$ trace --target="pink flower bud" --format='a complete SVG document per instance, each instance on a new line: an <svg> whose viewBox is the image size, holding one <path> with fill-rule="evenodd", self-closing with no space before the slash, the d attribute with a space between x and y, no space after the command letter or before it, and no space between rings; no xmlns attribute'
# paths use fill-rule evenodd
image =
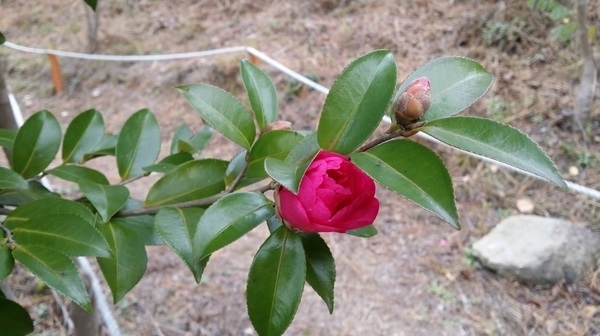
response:
<svg viewBox="0 0 600 336"><path fill-rule="evenodd" d="M399 125L406 126L416 121L424 115L431 103L431 87L429 79L425 77L421 77L414 80L408 85L404 92L401 93L396 103L395 113L396 121Z"/></svg>
<svg viewBox="0 0 600 336"><path fill-rule="evenodd" d="M264 133L275 130L291 130L292 128L292 123L287 121L279 120L277 120L267 125L264 130Z"/></svg>

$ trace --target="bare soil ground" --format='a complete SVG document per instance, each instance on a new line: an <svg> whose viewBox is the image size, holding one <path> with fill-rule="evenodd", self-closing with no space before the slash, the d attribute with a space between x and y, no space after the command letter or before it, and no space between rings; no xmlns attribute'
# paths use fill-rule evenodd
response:
<svg viewBox="0 0 600 336"><path fill-rule="evenodd" d="M600 116L597 102L588 126L587 148L579 131L574 131L565 114L574 104L581 63L576 42L562 46L548 37L554 23L541 13L527 9L524 0L494 1L465 0L373 1L210 0L158 2L144 0L100 1L99 54L144 54L184 52L240 45L254 46L284 64L329 86L348 61L375 48L392 49L398 63L400 79L433 57L458 54L479 60L497 79L485 98L463 113L494 118L522 129L541 144L569 180L596 189L600 189ZM324 235L337 261L335 313L329 315L325 306L308 287L289 335L600 335L600 270L578 283L544 287L528 286L500 277L479 267L468 251L472 241L488 232L499 220L517 212L516 202L526 197L534 202L534 214L575 220L600 232L600 207L598 201L490 165L429 143L446 160L453 178L463 231L457 232L436 217L385 190L378 191L382 206L376 225L381 233L370 240L335 234ZM78 113L93 106L103 112L109 129L116 131L129 115L146 106L155 112L161 124L165 143L182 120L199 129L202 120L172 88L181 83L206 82L223 87L244 99L238 66L241 54L180 61L145 63L115 63L60 59L66 84L65 93L54 95L46 57L0 48L0 57L10 89L17 96L26 115L42 109L52 110L65 125ZM199 286L179 259L165 247L148 247L149 263L144 279L115 308L121 328L130 335L254 335L245 308L245 279L252 257L268 233L262 227L214 255ZM10 41L29 46L85 52L87 42L84 9L80 0L34 2L22 0L4 0L0 5L0 29ZM292 121L296 129L314 129L325 96L302 86L265 65L280 93L281 118ZM10 277L14 290L36 320L36 334L60 335L66 332L52 296L22 269ZM216 136L207 155L230 159L235 149ZM600 5L591 1L589 19L600 30ZM149 183L144 181L133 186L135 195L143 199ZM95 163L116 181L111 161ZM580 173L568 175L569 167L577 167ZM70 187L59 185L67 193Z"/></svg>

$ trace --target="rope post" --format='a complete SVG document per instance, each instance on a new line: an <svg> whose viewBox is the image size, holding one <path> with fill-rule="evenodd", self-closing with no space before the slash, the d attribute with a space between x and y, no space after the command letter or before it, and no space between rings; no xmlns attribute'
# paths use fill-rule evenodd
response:
<svg viewBox="0 0 600 336"><path fill-rule="evenodd" d="M59 65L58 58L53 54L48 54L48 56L50 63L51 75L55 93L57 94L61 94L63 90L63 81L60 68L60 63Z"/></svg>

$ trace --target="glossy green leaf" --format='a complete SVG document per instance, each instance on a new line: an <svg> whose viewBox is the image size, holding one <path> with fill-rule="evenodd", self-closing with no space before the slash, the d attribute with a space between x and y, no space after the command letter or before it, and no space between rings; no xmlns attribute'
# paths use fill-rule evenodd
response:
<svg viewBox="0 0 600 336"><path fill-rule="evenodd" d="M104 224L99 224L98 228L109 244L113 252L112 256L105 258L97 258L98 263L103 274L113 294L113 300L115 303L119 301L140 281L146 269L147 263L147 256L144 244L136 232L121 223L111 222Z"/></svg>
<svg viewBox="0 0 600 336"><path fill-rule="evenodd" d="M154 216L148 215L138 215L140 216L116 217L111 218L110 222L116 224L126 227L132 231L137 235L144 245L164 245L165 243L155 230L154 223Z"/></svg>
<svg viewBox="0 0 600 336"><path fill-rule="evenodd" d="M247 60L242 60L241 65L241 69L242 79L257 123L260 130L263 130L267 125L275 120L277 113L278 104L276 91L273 83L269 77L257 67Z"/></svg>
<svg viewBox="0 0 600 336"><path fill-rule="evenodd" d="M110 256L110 249L106 242L94 226L90 225L87 221L74 214L68 213L50 214L37 216L18 224L13 230L13 238L16 243L26 245L39 245L54 249L66 255L73 256Z"/></svg>
<svg viewBox="0 0 600 336"><path fill-rule="evenodd" d="M16 189L6 192L0 193L0 204L11 206L17 206L37 200L49 198L60 198L60 195L56 193L50 191L46 188L38 181L34 180L30 180L28 183L29 187L26 189Z"/></svg>
<svg viewBox="0 0 600 336"><path fill-rule="evenodd" d="M187 152L187 150L182 150L179 147L179 141L184 140L182 141L187 141L192 137L193 133L187 124L184 121L176 130L173 135L172 142L171 140L170 154L174 154L182 152Z"/></svg>
<svg viewBox="0 0 600 336"><path fill-rule="evenodd" d="M235 180L244 170L246 166L247 162L246 163L247 150L244 149L235 154L234 156L228 164L226 170L224 178L226 186L230 187Z"/></svg>
<svg viewBox="0 0 600 336"><path fill-rule="evenodd" d="M11 254L11 252L8 246L8 242L6 239L6 235L4 230L0 230L0 281L3 281L7 276L11 274L14 267L14 259Z"/></svg>
<svg viewBox="0 0 600 336"><path fill-rule="evenodd" d="M322 148L343 154L348 154L360 146L374 131L380 123L392 96L396 83L396 64L390 51L379 50L367 54L355 60L345 68L333 84L325 101L317 130L318 142Z"/></svg>
<svg viewBox="0 0 600 336"><path fill-rule="evenodd" d="M0 189L27 189L29 186L26 180L20 175L12 170L0 166Z"/></svg>
<svg viewBox="0 0 600 336"><path fill-rule="evenodd" d="M213 132L213 128L205 124L197 133L193 135L189 142L189 143L195 151L192 153L197 153L202 151L208 144L212 136Z"/></svg>
<svg viewBox="0 0 600 336"><path fill-rule="evenodd" d="M317 234L302 234L301 237L306 259L306 281L317 293L323 300L326 304L330 313L333 313L334 305L334 287L336 272L334 259L329 248L324 240Z"/></svg>
<svg viewBox="0 0 600 336"><path fill-rule="evenodd" d="M222 198L209 207L201 218L194 236L193 243L193 248L194 260L199 260L203 259L214 252L236 240L253 229L268 218L274 215L274 208L272 203L264 195L250 192L237 192L228 195Z"/></svg>
<svg viewBox="0 0 600 336"><path fill-rule="evenodd" d="M0 129L0 147L3 147L7 149L12 150L13 149L14 141L16 137L18 130L16 129Z"/></svg>
<svg viewBox="0 0 600 336"><path fill-rule="evenodd" d="M258 180L266 178L268 176L265 170L265 165L264 163L266 158L273 158L282 160L286 158L290 152L304 137L296 132L284 130L275 130L263 134L255 143L251 148L248 160L245 177L251 180Z"/></svg>
<svg viewBox="0 0 600 336"><path fill-rule="evenodd" d="M175 132L173 138L171 145L171 154L181 153L186 152L186 153L195 154L203 150L209 142L212 136L212 128L205 124L195 135L186 123L182 123Z"/></svg>
<svg viewBox="0 0 600 336"><path fill-rule="evenodd" d="M47 111L39 111L26 120L17 133L14 143L14 147L19 149L12 152L12 164L15 171L25 178L29 178L34 176L43 171L52 161L55 157L60 146L62 134L60 126L56 118L53 114Z"/></svg>
<svg viewBox="0 0 600 336"><path fill-rule="evenodd" d="M60 198L45 198L24 204L18 207L7 216L4 225L9 229L13 230L20 226L23 223L37 217L44 217L50 215L71 215L79 218L85 223L91 226L93 226L95 222L95 218L88 208L81 204L76 202L67 200Z"/></svg>
<svg viewBox="0 0 600 336"><path fill-rule="evenodd" d="M287 189L295 193L298 192L299 185L305 171L310 163L310 161L300 166L287 163L285 161L273 158L267 158L265 161L265 171L271 178Z"/></svg>
<svg viewBox="0 0 600 336"><path fill-rule="evenodd" d="M84 160L89 160L93 158L104 156L113 156L115 155L117 143L119 136L115 134L111 134L104 137L101 143L97 145L97 147L91 152L84 155Z"/></svg>
<svg viewBox="0 0 600 336"><path fill-rule="evenodd" d="M194 160L194 157L188 152L179 152L166 157L157 163L143 168L144 172L150 172L167 173L178 166L190 161Z"/></svg>
<svg viewBox="0 0 600 336"><path fill-rule="evenodd" d="M156 215L154 224L157 232L167 244L186 264L192 272L197 283L200 282L208 258L205 258L198 262L193 258L192 240L196 230L199 220L206 210L199 208L188 208L184 209L165 207L160 210Z"/></svg>
<svg viewBox="0 0 600 336"><path fill-rule="evenodd" d="M159 126L155 117L148 109L143 109L133 114L125 123L119 135L116 147L116 157L119 174L122 180L140 176L144 174L143 168L154 163L160 151L161 145L161 136Z"/></svg>
<svg viewBox="0 0 600 336"><path fill-rule="evenodd" d="M219 88L205 84L195 84L191 85L181 86L177 88L181 93L201 116L206 122L223 135L244 148L249 149L254 140L256 131L254 123L250 114L244 107L239 100L229 93Z"/></svg>
<svg viewBox="0 0 600 336"><path fill-rule="evenodd" d="M29 315L26 309L15 302L4 298L0 298L0 330L2 330L2 335L7 336L20 336L27 335L34 331L33 321Z"/></svg>
<svg viewBox="0 0 600 336"><path fill-rule="evenodd" d="M449 174L443 162L433 151L422 145L407 139L397 139L379 145L365 152L351 155L351 160L380 184L394 192L414 202L423 208L432 212L458 229L460 224L454 198L452 182Z"/></svg>
<svg viewBox="0 0 600 336"><path fill-rule="evenodd" d="M189 201L207 197L217 194L225 189L224 178L227 162L215 159L202 159L188 162L172 170L156 182L149 190L145 203L145 207L152 207Z"/></svg>
<svg viewBox="0 0 600 336"><path fill-rule="evenodd" d="M49 174L70 182L77 183L80 181L85 181L92 182L108 186L109 182L105 175L98 171L87 167L75 165L62 165L57 167L47 171L45 171Z"/></svg>
<svg viewBox="0 0 600 336"><path fill-rule="evenodd" d="M90 109L80 114L73 119L67 128L64 137L62 152L62 158L64 162L71 163L84 161L84 155L93 152L98 145L102 142L104 135L104 121L101 113L94 109Z"/></svg>
<svg viewBox="0 0 600 336"><path fill-rule="evenodd" d="M417 78L426 77L431 81L431 105L425 114L421 119L425 121L433 120L453 115L462 111L479 99L489 88L493 81L493 76L484 69L482 65L473 60L467 58L454 56L433 59L407 77L399 88L394 99L396 101L398 95L404 91L410 82ZM392 112L390 116L394 120L394 115Z"/></svg>
<svg viewBox="0 0 600 336"><path fill-rule="evenodd" d="M369 238L375 236L378 232L377 228L373 225L369 225L364 227L348 231L346 231L347 234L363 238Z"/></svg>
<svg viewBox="0 0 600 336"><path fill-rule="evenodd" d="M0 45L4 44L5 41L6 43L6 39L3 33L1 31L0 33Z"/></svg>
<svg viewBox="0 0 600 336"><path fill-rule="evenodd" d="M272 233L278 229L279 227L283 225L283 224L280 218L276 215L273 216L267 219L267 225L270 233Z"/></svg>
<svg viewBox="0 0 600 336"><path fill-rule="evenodd" d="M92 182L81 180L78 184L80 189L84 194L87 199L91 202L100 215L103 221L106 222L117 212L122 209L128 199L130 194L128 189L124 186L120 185L104 185Z"/></svg>
<svg viewBox="0 0 600 336"><path fill-rule="evenodd" d="M561 175L551 160L538 145L524 133L508 125L486 119L471 117L452 117L433 121L425 126L424 132L451 146L490 158L520 169L524 171L543 178L563 188L568 188Z"/></svg>
<svg viewBox="0 0 600 336"><path fill-rule="evenodd" d="M90 313L92 309L86 289L77 269L70 257L48 247L38 245L30 246L18 244L12 252L14 258L32 273L38 277L45 283L52 288L73 301Z"/></svg>
<svg viewBox="0 0 600 336"><path fill-rule="evenodd" d="M291 323L296 313L302 294L307 271L306 261L301 238L296 234L283 226L269 236L260 248L255 256L249 272L247 286L247 302L248 314L253 325L260 336L274 336L282 335Z"/></svg>

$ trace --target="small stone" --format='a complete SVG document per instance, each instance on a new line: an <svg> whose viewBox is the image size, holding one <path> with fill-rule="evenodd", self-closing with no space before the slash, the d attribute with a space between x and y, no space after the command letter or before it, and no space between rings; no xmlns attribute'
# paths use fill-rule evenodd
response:
<svg viewBox="0 0 600 336"><path fill-rule="evenodd" d="M64 111L60 112L61 117L68 117L70 113L69 111Z"/></svg>
<svg viewBox="0 0 600 336"><path fill-rule="evenodd" d="M507 218L501 222L489 233L473 244L473 253L481 262L483 266L495 270L498 274L519 280L523 282L537 284L554 284L564 280L571 283L580 279L595 268L597 261L600 256L600 236L581 225L576 224L565 220L528 215L520 215Z"/></svg>
<svg viewBox="0 0 600 336"><path fill-rule="evenodd" d="M578 176L579 174L579 169L575 166L570 166L568 170L569 175L572 176Z"/></svg>
<svg viewBox="0 0 600 336"><path fill-rule="evenodd" d="M94 98L99 97L101 93L101 89L99 88L94 88L91 92L91 96Z"/></svg>
<svg viewBox="0 0 600 336"><path fill-rule="evenodd" d="M529 214L533 212L535 206L532 200L528 198L522 198L517 200L516 205L519 212L525 214Z"/></svg>

